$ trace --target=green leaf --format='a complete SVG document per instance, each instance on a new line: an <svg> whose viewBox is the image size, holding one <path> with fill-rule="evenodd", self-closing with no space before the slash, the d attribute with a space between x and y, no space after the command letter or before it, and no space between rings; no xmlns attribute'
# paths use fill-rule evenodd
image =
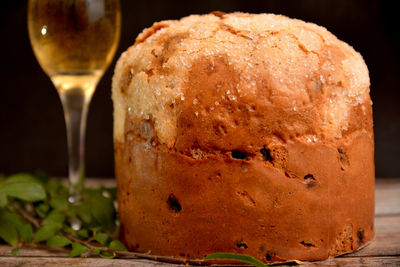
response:
<svg viewBox="0 0 400 267"><path fill-rule="evenodd" d="M14 213L7 212L5 213L0 214L0 238L7 242L8 244L12 245L16 245L18 242L18 230L23 227L22 226L22 222L20 216Z"/></svg>
<svg viewBox="0 0 400 267"><path fill-rule="evenodd" d="M6 182L10 180L9 178L1 185L0 190L0 194L5 194L8 196L18 198L22 200L29 201L33 201L31 202L43 200L47 197L44 189L42 185L37 182L33 181L24 181ZM24 180L22 179L14 179L17 180ZM23 176L22 178L26 179ZM18 178L20 177L15 177Z"/></svg>
<svg viewBox="0 0 400 267"><path fill-rule="evenodd" d="M99 230L100 232L101 228L102 227L96 227L98 226L89 228L91 230L93 235L96 235Z"/></svg>
<svg viewBox="0 0 400 267"><path fill-rule="evenodd" d="M27 223L28 224L23 225L20 230L20 234L24 242L28 243L32 240L32 236L33 230L31 224Z"/></svg>
<svg viewBox="0 0 400 267"><path fill-rule="evenodd" d="M41 228L37 231L34 237L34 242L36 243L47 240L50 238L57 232L62 228L62 224L57 222L49 222L46 224L42 224Z"/></svg>
<svg viewBox="0 0 400 267"><path fill-rule="evenodd" d="M77 231L76 230L76 234L80 237L85 238L89 238L89 233L87 229L81 229Z"/></svg>
<svg viewBox="0 0 400 267"><path fill-rule="evenodd" d="M12 248L11 254L15 256L18 255L18 254L20 250L20 249L21 248L17 247L13 249Z"/></svg>
<svg viewBox="0 0 400 267"><path fill-rule="evenodd" d="M21 229L23 225L21 218L18 214L10 212L7 212L2 214L3 219L4 219L10 222L15 226L17 230Z"/></svg>
<svg viewBox="0 0 400 267"><path fill-rule="evenodd" d="M113 202L111 199L102 197L101 195L98 195L95 199L90 202L91 213L95 220L107 230L112 232L115 228L115 211L114 207Z"/></svg>
<svg viewBox="0 0 400 267"><path fill-rule="evenodd" d="M69 239L63 236L58 235L54 235L56 236L53 236L49 239L47 240L46 245L50 247L63 247L68 245L72 243Z"/></svg>
<svg viewBox="0 0 400 267"><path fill-rule="evenodd" d="M68 198L68 195L66 194L61 194L53 196L52 197L49 202L50 206L55 209L62 211L63 211L67 210L69 206L67 198Z"/></svg>
<svg viewBox="0 0 400 267"><path fill-rule="evenodd" d="M17 244L18 242L18 234L17 229L14 223L7 218L4 214L0 214L0 238L2 239L9 244L13 246Z"/></svg>
<svg viewBox="0 0 400 267"><path fill-rule="evenodd" d="M49 182L45 184L46 190L52 198L53 197L59 195L66 195L68 194L68 190L66 186L63 185L60 181L56 181L50 180Z"/></svg>
<svg viewBox="0 0 400 267"><path fill-rule="evenodd" d="M10 176L4 181L2 185L6 185L14 183L29 182L33 182L38 183L38 181L35 177L28 173L19 173Z"/></svg>
<svg viewBox="0 0 400 267"><path fill-rule="evenodd" d="M92 252L96 254L100 254L101 253L100 249L96 248L94 248L93 247Z"/></svg>
<svg viewBox="0 0 400 267"><path fill-rule="evenodd" d="M8 203L6 194L2 193L0 193L0 208L2 208L6 206L7 204Z"/></svg>
<svg viewBox="0 0 400 267"><path fill-rule="evenodd" d="M42 203L36 207L35 210L38 215L42 218L46 216L47 212L48 212L50 207L46 204Z"/></svg>
<svg viewBox="0 0 400 267"><path fill-rule="evenodd" d="M57 223L62 224L65 220L65 215L61 213L61 212L57 210L52 210L47 217L43 220L42 225L44 225L50 223Z"/></svg>
<svg viewBox="0 0 400 267"><path fill-rule="evenodd" d="M101 251L99 254L100 257L110 259L114 258L118 255L114 252L111 252Z"/></svg>
<svg viewBox="0 0 400 267"><path fill-rule="evenodd" d="M118 240L115 240L111 241L111 242L109 246L110 249L114 249L119 250L127 251L127 249L123 243Z"/></svg>
<svg viewBox="0 0 400 267"><path fill-rule="evenodd" d="M90 224L92 220L90 205L87 203L83 203L78 206L77 207L77 214L82 221L88 224Z"/></svg>
<svg viewBox="0 0 400 267"><path fill-rule="evenodd" d="M256 267L264 267L269 266L251 256L247 255L232 253L215 253L208 255L203 259L206 260L229 260L238 261L238 262L250 264Z"/></svg>
<svg viewBox="0 0 400 267"><path fill-rule="evenodd" d="M71 257L77 257L81 255L83 253L89 250L88 247L85 246L79 243L74 242L73 244L72 242L72 249L69 255Z"/></svg>
<svg viewBox="0 0 400 267"><path fill-rule="evenodd" d="M67 233L72 234L74 235L76 231L72 229L72 228L68 226L64 226L63 228L63 232Z"/></svg>
<svg viewBox="0 0 400 267"><path fill-rule="evenodd" d="M97 233L94 237L94 239L100 243L101 245L106 246L106 243L107 245L109 239L109 235L104 233Z"/></svg>

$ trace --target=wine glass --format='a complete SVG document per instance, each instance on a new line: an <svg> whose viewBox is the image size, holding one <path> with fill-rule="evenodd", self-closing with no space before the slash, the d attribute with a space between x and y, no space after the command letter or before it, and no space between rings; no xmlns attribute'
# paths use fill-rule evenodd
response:
<svg viewBox="0 0 400 267"><path fill-rule="evenodd" d="M119 42L121 20L119 0L28 0L28 29L31 43L35 55L42 68L50 78L57 90L62 102L66 123L69 157L69 171L70 193L69 202L74 203L79 202L82 196L84 173L84 144L87 112L90 101L99 80L112 60Z"/></svg>

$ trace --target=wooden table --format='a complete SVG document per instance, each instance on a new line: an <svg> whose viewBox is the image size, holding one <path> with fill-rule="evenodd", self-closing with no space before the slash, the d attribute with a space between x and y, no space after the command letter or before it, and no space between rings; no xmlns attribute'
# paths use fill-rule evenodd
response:
<svg viewBox="0 0 400 267"><path fill-rule="evenodd" d="M320 262L303 263L302 266L400 266L400 179L387 179L377 179L376 186L376 216L375 220L376 236L374 240L366 247L354 253ZM142 259L114 259L92 258L68 258L68 253L63 250L51 250L32 248L22 248L17 257L11 255L11 246L0 245L0 266L55 266L59 267L64 266L119 266L178 266L178 265Z"/></svg>

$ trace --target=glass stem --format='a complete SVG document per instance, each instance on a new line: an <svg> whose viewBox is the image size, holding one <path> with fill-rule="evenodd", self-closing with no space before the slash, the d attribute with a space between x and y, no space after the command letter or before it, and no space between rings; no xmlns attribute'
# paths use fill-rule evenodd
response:
<svg viewBox="0 0 400 267"><path fill-rule="evenodd" d="M71 89L63 91L60 95L63 107L66 124L68 144L69 164L69 171L70 195L69 202L74 203L79 202L82 197L83 185L85 173L84 160L84 151L86 123L88 107L90 102L91 96L87 96L82 88L71 88Z"/></svg>

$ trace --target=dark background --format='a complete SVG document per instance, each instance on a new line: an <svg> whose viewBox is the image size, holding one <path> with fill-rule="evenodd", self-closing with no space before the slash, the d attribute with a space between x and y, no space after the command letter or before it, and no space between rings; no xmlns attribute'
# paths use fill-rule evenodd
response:
<svg viewBox="0 0 400 267"><path fill-rule="evenodd" d="M340 0L295 0L291 1L277 0L254 1L250 0L231 0L173 1L159 0L145 1L121 0L122 18L122 36L116 58L134 42L136 36L143 28L151 26L153 22L166 19L176 19L194 13L201 14L216 10L227 12L238 11L257 13L278 13L322 25L338 37L351 45L362 54L369 68L371 80L371 94L373 102L376 150L376 176L381 177L400 176L400 107L399 103L400 89L400 31L397 24L399 15L395 6L396 1ZM57 92L34 58L29 42L26 23L27 0L2 1L0 20L1 51L0 110L0 173L8 174L21 171L33 171L40 168L55 176L67 176L67 147L63 113ZM87 176L113 177L112 111L111 92L111 79L115 63L115 59L99 84L93 98L88 117L86 149Z"/></svg>

